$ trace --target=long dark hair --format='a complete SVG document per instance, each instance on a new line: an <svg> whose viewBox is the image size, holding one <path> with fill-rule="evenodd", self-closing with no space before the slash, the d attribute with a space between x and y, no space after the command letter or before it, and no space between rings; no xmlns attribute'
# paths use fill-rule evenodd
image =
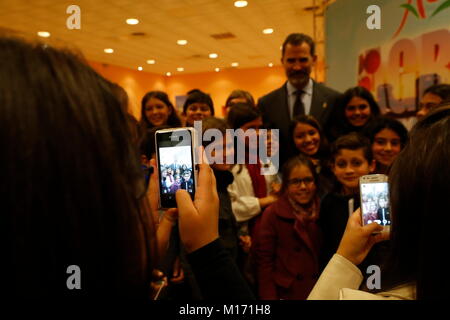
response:
<svg viewBox="0 0 450 320"><path fill-rule="evenodd" d="M0 61L6 62L0 64L0 145L2 149L0 160L0 201L2 208L0 219L0 246L2 254L1 274L7 275L2 284L3 290L12 296L45 297L61 297L68 296L97 297L120 296L147 297L150 274L154 262L155 242L152 218L141 210L139 197L144 189L136 150L133 148L125 114L107 82L80 58L69 52L40 44L30 44L18 39L0 37ZM69 276L66 268L75 264L81 269L81 290L68 290L66 282Z"/></svg>
<svg viewBox="0 0 450 320"><path fill-rule="evenodd" d="M141 104L141 129L143 133L146 129L150 129L154 127L154 125L150 123L145 114L145 108L147 101L151 99L151 98L155 98L161 101L168 106L171 111L166 124L170 127L181 127L181 121L177 114L177 113L167 94L162 91L151 91L146 93L142 99Z"/></svg>
<svg viewBox="0 0 450 320"><path fill-rule="evenodd" d="M345 115L345 109L352 98L357 97L361 98L367 101L371 111L371 115L366 126L374 119L378 117L381 113L380 109L371 92L363 87L358 86L350 88L343 93L337 101L335 106L331 113L325 126L327 129L327 136L330 141L334 141L338 137L349 133L355 131L359 132L362 128L357 128L352 126L347 119Z"/></svg>
<svg viewBox="0 0 450 320"><path fill-rule="evenodd" d="M379 132L385 129L389 129L396 133L400 137L401 149L405 146L408 139L408 132L405 126L399 121L395 119L389 118L385 116L381 116L376 119L368 126L362 132L365 136L369 138L371 144L373 144L376 136Z"/></svg>
<svg viewBox="0 0 450 320"><path fill-rule="evenodd" d="M298 115L291 121L289 129L289 136L291 140L291 143L294 143L293 138L295 129L297 125L302 123L307 124L311 126L317 130L320 136L320 143L319 148L317 154L313 156L318 159L325 160L329 155L329 146L328 141L319 123L313 116L309 115Z"/></svg>
<svg viewBox="0 0 450 320"><path fill-rule="evenodd" d="M434 110L416 124L410 133L410 139L406 146L396 159L390 171L390 194L392 214L391 239L391 253L383 270L384 285L382 289L411 282L417 284L417 299L424 299L449 298L448 289L450 282L447 276L447 265L446 261L448 225L450 224L448 211L450 207L450 105Z"/></svg>

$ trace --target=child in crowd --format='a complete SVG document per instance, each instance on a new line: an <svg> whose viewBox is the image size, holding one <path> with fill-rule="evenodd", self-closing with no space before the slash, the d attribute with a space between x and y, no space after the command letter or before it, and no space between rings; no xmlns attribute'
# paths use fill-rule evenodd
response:
<svg viewBox="0 0 450 320"><path fill-rule="evenodd" d="M283 181L280 198L274 203L268 207L263 216L258 236L258 246L256 250L259 295L261 299L288 299L305 300L319 276L319 252L322 239L322 235L317 223L319 216L320 200L317 194L318 186L318 178L313 164L305 155L299 155L289 160L283 167Z"/></svg>
<svg viewBox="0 0 450 320"><path fill-rule="evenodd" d="M158 126L181 127L181 121L178 116L176 111L168 96L165 92L159 91L150 91L142 98L141 105L141 130L144 131Z"/></svg>
<svg viewBox="0 0 450 320"><path fill-rule="evenodd" d="M264 209L278 199L278 193L280 186L276 171L271 163L262 164L258 156L258 135L259 129L263 126L261 114L258 109L252 107L246 104L238 103L228 113L227 121L233 129L241 129L243 133L248 136L244 137L241 136L236 138L235 159L238 163L232 169L234 180L232 184L228 187L232 204L232 209L240 228L240 234L245 235L249 233L252 249L257 245L255 241L261 219L261 215ZM250 283L255 283L254 275L254 271L247 271L246 276ZM265 175L261 175L261 168L276 173ZM243 264L252 265L250 256ZM245 151L243 155L239 154L241 149ZM254 134L252 138L250 130L253 130Z"/></svg>
<svg viewBox="0 0 450 320"><path fill-rule="evenodd" d="M407 130L403 124L397 120L385 117L380 117L375 120L365 129L364 134L369 138L372 148L373 155L376 162L376 167L374 173L384 174L388 174L390 168L393 162L405 145L408 138L408 134Z"/></svg>
<svg viewBox="0 0 450 320"><path fill-rule="evenodd" d="M339 137L352 132L362 132L374 119L380 115L380 109L373 96L370 91L362 87L357 86L349 89L341 96L335 107L332 111L325 125L327 137L330 142L334 141Z"/></svg>
<svg viewBox="0 0 450 320"><path fill-rule="evenodd" d="M210 141L203 139L203 146L216 179L217 192L219 196L219 235L225 247L229 252L235 262L237 261L238 253L238 232L236 219L233 213L230 196L227 189L234 179L233 175L230 171L233 165L232 163L227 163L227 155L229 159L233 159L233 141L231 137L227 137L226 131L229 127L225 120L214 117L210 117L202 121L203 136L210 129L218 130L223 135L221 139Z"/></svg>
<svg viewBox="0 0 450 320"><path fill-rule="evenodd" d="M321 256L322 268L326 265L328 261L336 251L346 226L349 214L359 207L360 202L359 195L359 177L370 174L375 168L372 152L368 139L356 133L351 134L340 137L331 145L331 167L336 179L334 190L325 196L321 204L321 209L319 222L324 234L324 244Z"/></svg>
<svg viewBox="0 0 450 320"><path fill-rule="evenodd" d="M183 115L186 119L184 126L193 127L195 121L200 121L209 116L214 116L214 106L211 97L207 94L197 89L190 92L183 106Z"/></svg>
<svg viewBox="0 0 450 320"><path fill-rule="evenodd" d="M312 161L319 180L320 180L318 193L321 198L332 189L333 175L327 163L329 155L328 143L319 123L313 116L307 115L300 115L295 117L291 123L290 130L290 136L298 152L306 156Z"/></svg>

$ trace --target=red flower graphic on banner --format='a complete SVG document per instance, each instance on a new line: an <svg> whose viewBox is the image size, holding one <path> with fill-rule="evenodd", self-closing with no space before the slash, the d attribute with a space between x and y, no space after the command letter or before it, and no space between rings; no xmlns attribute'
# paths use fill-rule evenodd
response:
<svg viewBox="0 0 450 320"><path fill-rule="evenodd" d="M410 13L414 14L415 17L419 19L423 19L427 18L424 4L424 0L416 0L416 7L412 5L413 0L408 0L407 3L401 5L401 7L405 9L400 25L397 30L394 34L393 38L395 38L402 30L405 24L409 14ZM431 14L430 18L434 17L437 14L443 10L450 7L450 0L444 0L444 2ZM428 3L433 3L439 0L427 0Z"/></svg>

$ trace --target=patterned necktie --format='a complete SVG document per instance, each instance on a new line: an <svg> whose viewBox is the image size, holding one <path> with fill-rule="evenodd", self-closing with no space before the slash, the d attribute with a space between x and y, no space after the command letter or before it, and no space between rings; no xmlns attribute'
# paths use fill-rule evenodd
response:
<svg viewBox="0 0 450 320"><path fill-rule="evenodd" d="M304 105L302 101L303 90L298 90L294 93L296 94L296 98L294 106L293 114L293 118L298 115L303 115L305 114L305 110Z"/></svg>

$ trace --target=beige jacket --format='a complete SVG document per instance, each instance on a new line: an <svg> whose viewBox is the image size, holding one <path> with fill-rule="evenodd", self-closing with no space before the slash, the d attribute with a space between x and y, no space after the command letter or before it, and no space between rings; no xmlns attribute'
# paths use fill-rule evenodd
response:
<svg viewBox="0 0 450 320"><path fill-rule="evenodd" d="M374 294L367 292L358 290L363 280L362 273L355 265L345 258L335 253L325 268L310 294L307 300L414 300L416 295L415 292L415 286L411 285L406 285L400 286L386 292L381 292Z"/></svg>

